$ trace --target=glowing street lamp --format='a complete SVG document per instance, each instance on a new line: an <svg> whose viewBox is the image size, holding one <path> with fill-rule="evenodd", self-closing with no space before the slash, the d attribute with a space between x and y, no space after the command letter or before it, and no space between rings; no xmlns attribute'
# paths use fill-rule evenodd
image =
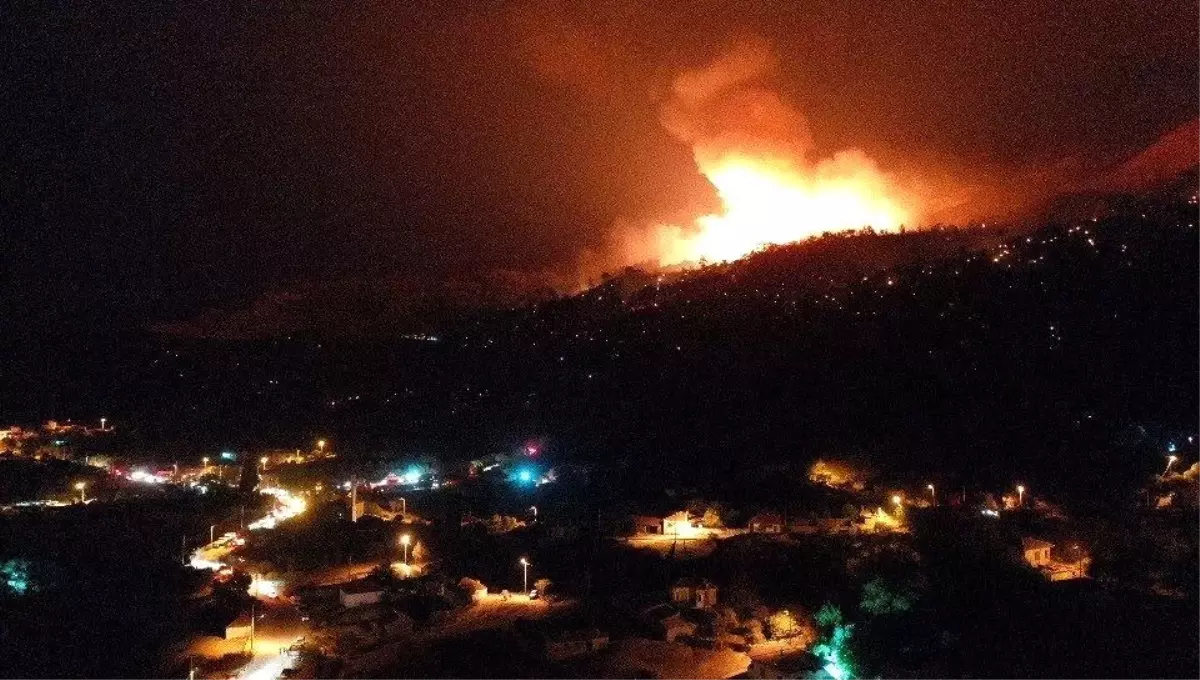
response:
<svg viewBox="0 0 1200 680"><path fill-rule="evenodd" d="M406 519L407 517L406 504L406 500L405 497L401 497L400 500L402 504L402 514Z"/></svg>
<svg viewBox="0 0 1200 680"><path fill-rule="evenodd" d="M79 482L74 485L74 488L80 492L80 503L85 503L86 501L85 491L86 487L86 482Z"/></svg>
<svg viewBox="0 0 1200 680"><path fill-rule="evenodd" d="M403 547L404 551L404 563L407 568L408 565L408 547L411 542L411 537L409 534L405 534L400 537L400 542Z"/></svg>
<svg viewBox="0 0 1200 680"><path fill-rule="evenodd" d="M1166 467L1164 471L1163 476L1164 477L1168 474L1173 464L1178 460L1177 456L1173 455L1169 455L1167 458L1167 462Z"/></svg>
<svg viewBox="0 0 1200 680"><path fill-rule="evenodd" d="M106 428L105 425L107 420L108 419L103 417L99 419L100 423L100 428L103 432Z"/></svg>
<svg viewBox="0 0 1200 680"><path fill-rule="evenodd" d="M933 484L928 484L927 487L931 495L932 502L936 505L937 501L935 487Z"/></svg>
<svg viewBox="0 0 1200 680"><path fill-rule="evenodd" d="M317 447L319 451L323 452L325 448L326 444L326 440L324 439L319 439L317 442Z"/></svg>
<svg viewBox="0 0 1200 680"><path fill-rule="evenodd" d="M1023 508L1023 496L1025 491L1025 487L1023 485L1019 485L1015 488L1018 492L1019 500L1018 505Z"/></svg>
<svg viewBox="0 0 1200 680"><path fill-rule="evenodd" d="M203 471L207 472L209 464L209 457L205 456L206 457L202 457Z"/></svg>
<svg viewBox="0 0 1200 680"><path fill-rule="evenodd" d="M214 542L215 542L215 524L211 524L210 527L210 544Z"/></svg>
<svg viewBox="0 0 1200 680"><path fill-rule="evenodd" d="M528 585L528 568L530 564L526 558L522 557L519 561L523 568L523 589L526 594L530 593L529 592Z"/></svg>
<svg viewBox="0 0 1200 680"><path fill-rule="evenodd" d="M530 510L532 513L534 519L536 522L538 515L538 509L536 506L532 506L531 505Z"/></svg>
<svg viewBox="0 0 1200 680"><path fill-rule="evenodd" d="M902 504L902 498L899 494L891 496L891 500L898 510Z"/></svg>
<svg viewBox="0 0 1200 680"><path fill-rule="evenodd" d="M265 471L266 467L268 463L269 459L267 456L263 456L260 460L262 470Z"/></svg>

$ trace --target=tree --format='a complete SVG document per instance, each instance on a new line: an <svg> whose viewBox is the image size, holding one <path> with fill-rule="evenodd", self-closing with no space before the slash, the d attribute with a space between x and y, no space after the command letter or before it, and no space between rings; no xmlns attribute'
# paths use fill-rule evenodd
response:
<svg viewBox="0 0 1200 680"><path fill-rule="evenodd" d="M428 557L428 551L422 541L417 541L412 546L410 553L411 561L418 564L424 563Z"/></svg>
<svg viewBox="0 0 1200 680"><path fill-rule="evenodd" d="M247 455L243 462L239 483L239 491L242 495L247 496L251 495L258 486L260 480L257 466L257 462L253 456Z"/></svg>
<svg viewBox="0 0 1200 680"><path fill-rule="evenodd" d="M538 592L540 594L544 595L552 585L551 579L546 578L539 578L534 583L534 587Z"/></svg>
<svg viewBox="0 0 1200 680"><path fill-rule="evenodd" d="M916 598L912 593L904 592L891 586L882 578L877 576L866 583L863 588L860 606L862 610L875 616L903 613L911 609Z"/></svg>
<svg viewBox="0 0 1200 680"><path fill-rule="evenodd" d="M843 616L840 608L827 601L817 613L816 620L819 627L824 635L843 622Z"/></svg>
<svg viewBox="0 0 1200 680"><path fill-rule="evenodd" d="M458 586L461 590L465 591L468 595L474 597L476 592L486 590L486 586L478 580L467 577L464 577L459 581Z"/></svg>
<svg viewBox="0 0 1200 680"><path fill-rule="evenodd" d="M772 639L783 639L796 636L801 632L801 626L793 614L788 610L782 610L771 615L768 619L769 632Z"/></svg>

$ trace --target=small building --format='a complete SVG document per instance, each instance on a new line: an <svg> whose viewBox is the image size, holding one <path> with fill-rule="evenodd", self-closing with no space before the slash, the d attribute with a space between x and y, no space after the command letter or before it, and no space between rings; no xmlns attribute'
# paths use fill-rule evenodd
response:
<svg viewBox="0 0 1200 680"><path fill-rule="evenodd" d="M224 638L228 640L249 637L251 633L252 625L251 615L247 613L243 613L234 620L225 626Z"/></svg>
<svg viewBox="0 0 1200 680"><path fill-rule="evenodd" d="M635 533L687 537L693 536L698 532L697 528L686 511L682 510L664 516L648 515L633 515Z"/></svg>
<svg viewBox="0 0 1200 680"><path fill-rule="evenodd" d="M679 613L674 613L658 622L658 631L663 640L667 642L676 642L680 638L694 636L698 628L696 623L686 620Z"/></svg>
<svg viewBox="0 0 1200 680"><path fill-rule="evenodd" d="M340 585L338 592L339 600L343 607L351 608L366 605L377 604L383 599L384 589L377 583L367 579Z"/></svg>
<svg viewBox="0 0 1200 680"><path fill-rule="evenodd" d="M1031 566L1035 568L1041 568L1049 566L1051 562L1051 551L1053 544L1043 540L1027 537L1022 537L1022 552L1024 561Z"/></svg>
<svg viewBox="0 0 1200 680"><path fill-rule="evenodd" d="M1054 554L1054 544L1046 541L1026 537L1022 539L1022 549L1024 561L1041 572L1044 577L1051 581L1061 581L1087 578L1091 563L1091 556L1077 544L1072 544L1061 550L1057 558Z"/></svg>
<svg viewBox="0 0 1200 680"><path fill-rule="evenodd" d="M671 599L673 603L700 608L709 608L717 605L718 593L718 588L711 582L706 579L686 577L678 580L671 588Z"/></svg>
<svg viewBox="0 0 1200 680"><path fill-rule="evenodd" d="M779 534L783 532L784 528L784 522L782 516L777 513L769 511L763 511L752 517L748 525L749 530L753 533L774 534Z"/></svg>
<svg viewBox="0 0 1200 680"><path fill-rule="evenodd" d="M767 661L750 661L750 668L746 669L745 677L754 680L833 680L833 676L824 668L825 664L818 658L809 654L790 654Z"/></svg>

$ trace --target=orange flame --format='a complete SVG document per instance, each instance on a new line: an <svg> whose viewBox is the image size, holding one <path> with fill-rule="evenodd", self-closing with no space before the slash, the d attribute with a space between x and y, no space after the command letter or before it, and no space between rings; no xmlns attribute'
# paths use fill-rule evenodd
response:
<svg viewBox="0 0 1200 680"><path fill-rule="evenodd" d="M843 152L808 173L742 155L731 155L701 170L716 189L724 208L722 213L699 216L690 229L668 224L659 227L659 263L665 265L704 260L721 261L737 259L767 245L790 243L824 233L858 229L868 226L880 231L896 231L909 215L889 194L887 183L871 161L858 152Z"/></svg>

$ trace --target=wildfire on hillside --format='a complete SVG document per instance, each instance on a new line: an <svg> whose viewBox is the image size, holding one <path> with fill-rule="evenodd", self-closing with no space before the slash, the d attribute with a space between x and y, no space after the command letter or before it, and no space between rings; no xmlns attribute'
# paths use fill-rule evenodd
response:
<svg viewBox="0 0 1200 680"><path fill-rule="evenodd" d="M654 260L661 265L737 259L767 245L795 242L818 234L870 227L878 231L897 231L913 214L889 179L862 151L850 149L813 161L812 144L804 116L764 83L775 67L774 55L763 42L743 42L703 68L683 73L674 80L661 114L662 124L673 136L690 145L698 168L714 187L723 209L716 213L699 216L689 224L657 224L640 233L626 234L625 249L633 260Z"/></svg>

